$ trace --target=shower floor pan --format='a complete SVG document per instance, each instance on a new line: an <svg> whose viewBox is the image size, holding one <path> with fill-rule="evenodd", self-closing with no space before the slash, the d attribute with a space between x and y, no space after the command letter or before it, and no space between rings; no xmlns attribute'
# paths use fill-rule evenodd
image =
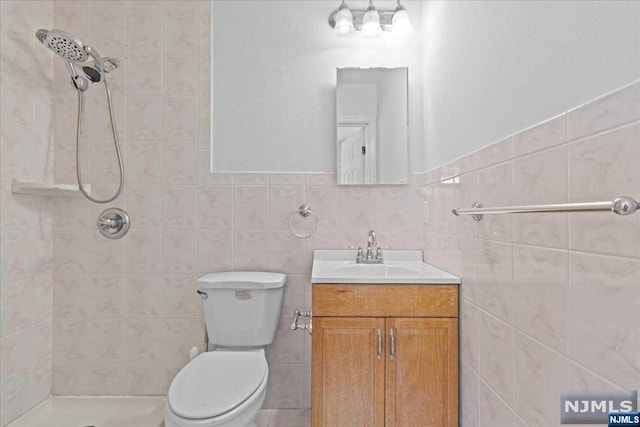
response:
<svg viewBox="0 0 640 427"><path fill-rule="evenodd" d="M57 396L47 399L7 426L8 427L84 427L88 426L103 427L163 427L165 397L110 396L100 397Z"/></svg>

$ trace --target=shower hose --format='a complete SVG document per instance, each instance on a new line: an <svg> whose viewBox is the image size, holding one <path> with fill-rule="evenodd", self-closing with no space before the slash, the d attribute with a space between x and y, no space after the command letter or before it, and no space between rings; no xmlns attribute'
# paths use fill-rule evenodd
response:
<svg viewBox="0 0 640 427"><path fill-rule="evenodd" d="M117 132L113 113L112 100L106 77L103 79L108 103L108 107L114 143L119 166L120 178L119 187L113 196L105 199L98 199L91 196L84 187L81 168L81 127L83 103L82 104L83 97L81 89L77 89L78 97L78 112L77 123L76 146L76 170L79 189L84 196L91 201L97 203L108 203L114 200L121 194L124 184L124 174L125 174L121 152L118 140Z"/></svg>

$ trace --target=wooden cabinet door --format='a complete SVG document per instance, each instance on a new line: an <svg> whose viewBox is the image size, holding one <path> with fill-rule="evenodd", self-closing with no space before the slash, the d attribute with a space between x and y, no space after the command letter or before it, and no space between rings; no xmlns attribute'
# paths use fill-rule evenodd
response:
<svg viewBox="0 0 640 427"><path fill-rule="evenodd" d="M458 320L454 318L387 318L386 323L387 344L386 353L386 427L405 427L409 426L434 427L456 427L458 423ZM395 348L391 359L392 348L395 343Z"/></svg>
<svg viewBox="0 0 640 427"><path fill-rule="evenodd" d="M384 348L385 320L381 318L351 318L313 317L312 353L312 427L384 427L384 405L385 359Z"/></svg>

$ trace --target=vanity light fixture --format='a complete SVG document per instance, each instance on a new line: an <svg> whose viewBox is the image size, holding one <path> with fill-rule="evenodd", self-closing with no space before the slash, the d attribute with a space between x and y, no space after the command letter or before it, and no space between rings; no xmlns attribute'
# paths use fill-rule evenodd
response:
<svg viewBox="0 0 640 427"><path fill-rule="evenodd" d="M414 32L414 28L411 24L408 13L405 8L400 2L400 0L397 0L396 7L392 17L392 31L396 34L401 36L405 36L410 34Z"/></svg>
<svg viewBox="0 0 640 427"><path fill-rule="evenodd" d="M335 19L334 32L339 36L350 36L355 33L355 29L353 21L353 16L351 11L345 1L343 0L340 6L335 13Z"/></svg>
<svg viewBox="0 0 640 427"><path fill-rule="evenodd" d="M414 31L406 8L397 0L395 9L391 10L378 10L373 4L373 0L370 0L367 9L350 9L344 0L343 0L339 7L330 14L329 19L329 25L333 28L335 33L340 36L351 36L359 32L365 36L375 36L380 34L384 31L393 33L400 36L406 36Z"/></svg>
<svg viewBox="0 0 640 427"><path fill-rule="evenodd" d="M372 0L370 0L369 5L364 14L363 18L361 31L364 36L370 37L378 35L383 31L380 24L380 18L379 14L377 10L373 4Z"/></svg>

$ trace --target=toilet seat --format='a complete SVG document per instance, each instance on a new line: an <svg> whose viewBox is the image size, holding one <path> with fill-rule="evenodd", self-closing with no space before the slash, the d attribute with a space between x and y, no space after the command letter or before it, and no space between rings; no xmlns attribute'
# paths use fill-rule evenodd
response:
<svg viewBox="0 0 640 427"><path fill-rule="evenodd" d="M167 403L171 412L182 418L194 420L198 420L214 418L233 410L247 400L260 388L268 374L267 362L263 352L243 351L210 351L202 354L195 358L184 367L174 379L169 388Z"/></svg>

